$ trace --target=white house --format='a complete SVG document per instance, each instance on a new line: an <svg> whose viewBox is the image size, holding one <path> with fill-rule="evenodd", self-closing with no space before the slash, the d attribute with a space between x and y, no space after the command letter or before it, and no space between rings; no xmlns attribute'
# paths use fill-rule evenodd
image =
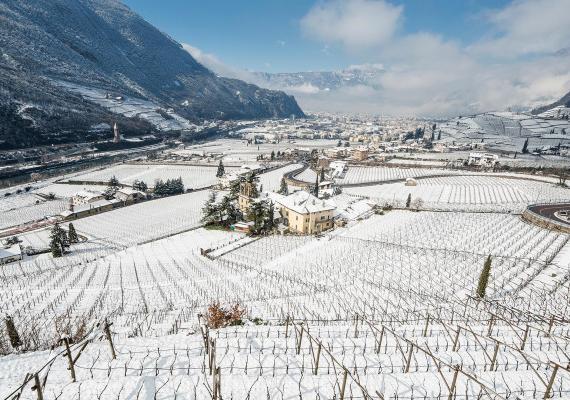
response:
<svg viewBox="0 0 570 400"><path fill-rule="evenodd" d="M133 203L138 201L144 199L145 195L143 192L127 187L117 190L114 196L116 199L126 203Z"/></svg>
<svg viewBox="0 0 570 400"><path fill-rule="evenodd" d="M492 167L498 163L498 156L493 154L473 152L469 154L468 165L478 166L485 167Z"/></svg>
<svg viewBox="0 0 570 400"><path fill-rule="evenodd" d="M22 253L21 248L19 244L15 244L10 247L6 248L0 248L0 264L4 264L16 261L22 260Z"/></svg>
<svg viewBox="0 0 570 400"><path fill-rule="evenodd" d="M104 199L104 195L101 191L85 190L81 190L73 195L72 199L72 203L74 206L91 203Z"/></svg>

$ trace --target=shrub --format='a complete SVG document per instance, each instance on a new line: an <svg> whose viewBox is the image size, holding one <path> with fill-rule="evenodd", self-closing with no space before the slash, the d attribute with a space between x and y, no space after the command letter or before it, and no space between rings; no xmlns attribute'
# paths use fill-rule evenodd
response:
<svg viewBox="0 0 570 400"><path fill-rule="evenodd" d="M209 306L206 316L206 323L209 328L216 329L229 326L242 325L243 323L242 319L245 314L245 310L237 303L231 306L222 307L218 301Z"/></svg>

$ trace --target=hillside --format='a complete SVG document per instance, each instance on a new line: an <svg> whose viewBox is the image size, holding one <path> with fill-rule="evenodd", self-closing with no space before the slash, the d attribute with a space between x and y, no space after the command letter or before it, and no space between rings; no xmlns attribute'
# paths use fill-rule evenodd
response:
<svg viewBox="0 0 570 400"><path fill-rule="evenodd" d="M294 99L282 92L271 91L237 80L218 77L199 63L175 41L152 26L117 0L34 0L26 1L8 0L0 3L0 113L3 117L0 123L0 139L6 147L75 140L92 125L117 118L135 129L149 130L153 127L147 122L136 120L127 123L125 118L115 116L109 110L110 106L96 105L84 99L79 91L70 91L68 86L106 91L114 95L150 101L159 108L171 108L179 115L189 120L210 119L269 118L303 114Z"/></svg>
<svg viewBox="0 0 570 400"><path fill-rule="evenodd" d="M557 107L570 108L570 92L569 92L565 95L559 100L551 104L533 109L532 112L534 114L540 114Z"/></svg>

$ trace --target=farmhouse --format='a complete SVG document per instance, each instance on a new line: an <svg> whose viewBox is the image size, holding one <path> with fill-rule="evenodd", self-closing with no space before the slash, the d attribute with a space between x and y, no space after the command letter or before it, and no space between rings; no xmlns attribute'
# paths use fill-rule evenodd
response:
<svg viewBox="0 0 570 400"><path fill-rule="evenodd" d="M145 194L143 192L126 187L120 189L115 193L114 197L118 200L122 202L127 204L131 204L139 201L145 198Z"/></svg>
<svg viewBox="0 0 570 400"><path fill-rule="evenodd" d="M4 264L16 261L22 260L22 253L21 248L19 244L15 244L10 247L6 248L0 248L0 264Z"/></svg>
<svg viewBox="0 0 570 400"><path fill-rule="evenodd" d="M299 191L287 196L275 200L279 205L282 218L291 231L303 234L311 234L318 233L333 228L333 214L336 207L332 202L325 200L321 200L305 191Z"/></svg>
<svg viewBox="0 0 570 400"><path fill-rule="evenodd" d="M104 193L97 191L86 190L82 190L73 195L72 200L72 204L76 206L95 202L104 199Z"/></svg>
<svg viewBox="0 0 570 400"><path fill-rule="evenodd" d="M498 163L498 156L493 154L473 152L474 153L470 153L468 161L468 165L486 167L492 167Z"/></svg>
<svg viewBox="0 0 570 400"><path fill-rule="evenodd" d="M70 210L66 210L60 213L60 216L65 220L70 220L84 217L96 214L103 212L112 210L121 200L115 199L107 200L103 199L94 202L77 206L72 206Z"/></svg>

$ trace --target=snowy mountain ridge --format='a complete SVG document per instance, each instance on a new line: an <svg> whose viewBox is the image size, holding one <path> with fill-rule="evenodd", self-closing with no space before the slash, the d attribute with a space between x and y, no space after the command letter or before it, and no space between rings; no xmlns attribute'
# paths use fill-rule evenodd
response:
<svg viewBox="0 0 570 400"><path fill-rule="evenodd" d="M81 133L70 133L84 130L91 125L116 119L138 130L153 129L147 123L134 119L126 120L72 92L63 89L53 81L64 81L76 85L143 99L174 110L188 120L213 119L267 118L304 115L294 98L282 92L267 90L238 80L218 77L198 62L173 39L156 29L118 0L31 0L27 1L7 0L0 3L0 117L0 144L6 146L47 144L81 139ZM24 115L18 112L22 105L26 105Z"/></svg>

